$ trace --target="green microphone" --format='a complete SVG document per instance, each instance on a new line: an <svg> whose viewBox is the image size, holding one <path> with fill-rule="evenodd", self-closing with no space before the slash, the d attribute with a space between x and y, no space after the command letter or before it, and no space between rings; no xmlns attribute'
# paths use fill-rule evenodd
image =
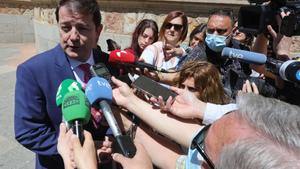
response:
<svg viewBox="0 0 300 169"><path fill-rule="evenodd" d="M61 107L62 102L65 95L70 92L73 91L83 90L81 84L76 81L72 79L66 79L62 81L58 88L56 95L56 105L59 107ZM70 124L65 120L63 116L62 117L62 122L64 122L69 130L70 127Z"/></svg>
<svg viewBox="0 0 300 169"><path fill-rule="evenodd" d="M62 81L57 91L56 96L56 104L58 107L61 106L64 96L68 93L72 91L75 91L82 90L82 88L81 84L76 81L72 79L66 79Z"/></svg>
<svg viewBox="0 0 300 169"><path fill-rule="evenodd" d="M84 141L83 129L83 125L88 123L90 119L91 114L90 113L90 108L89 103L85 95L82 91L78 90L79 91L72 91L68 93L66 93L62 101L62 108L63 118L70 124L73 131L73 133L77 135L81 143L82 145Z"/></svg>

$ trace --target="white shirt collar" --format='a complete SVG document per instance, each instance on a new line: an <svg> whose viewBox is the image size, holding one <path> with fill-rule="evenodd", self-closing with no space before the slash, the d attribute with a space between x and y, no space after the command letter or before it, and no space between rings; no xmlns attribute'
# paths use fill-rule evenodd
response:
<svg viewBox="0 0 300 169"><path fill-rule="evenodd" d="M89 58L86 62L81 62L77 60L70 58L69 59L72 70L76 69L79 65L86 63L91 64L89 65L94 65L95 61L94 62L93 52L92 50Z"/></svg>

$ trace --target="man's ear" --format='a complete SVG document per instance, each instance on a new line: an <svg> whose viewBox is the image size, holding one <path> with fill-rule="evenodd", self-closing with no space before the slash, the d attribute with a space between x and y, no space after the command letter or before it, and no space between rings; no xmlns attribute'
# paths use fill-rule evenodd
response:
<svg viewBox="0 0 300 169"><path fill-rule="evenodd" d="M103 28L103 25L101 23L100 25L96 27L96 33L98 37L99 37Z"/></svg>

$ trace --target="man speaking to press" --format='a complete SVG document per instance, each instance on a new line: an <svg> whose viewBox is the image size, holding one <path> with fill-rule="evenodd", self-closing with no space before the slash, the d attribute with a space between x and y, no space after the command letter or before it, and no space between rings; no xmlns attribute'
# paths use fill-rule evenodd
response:
<svg viewBox="0 0 300 169"><path fill-rule="evenodd" d="M111 74L117 76L117 70L113 69L108 63L108 55L98 50L92 49L95 47L102 29L101 16L98 3L94 0L60 0L56 12L56 16L60 38L60 43L54 48L33 57L18 66L15 93L15 137L18 142L28 149L36 153L36 168L56 168L54 169L66 168L62 160L57 151L57 140L59 132L59 126L62 121L62 113L60 108L56 106L56 93L62 81L66 79L72 79L77 81L83 86L87 83L89 75L88 69L83 69L91 65L101 62L107 66ZM107 128L96 123L91 123L102 117L99 112L94 112L88 124L84 127L93 134L93 139L103 139Z"/></svg>

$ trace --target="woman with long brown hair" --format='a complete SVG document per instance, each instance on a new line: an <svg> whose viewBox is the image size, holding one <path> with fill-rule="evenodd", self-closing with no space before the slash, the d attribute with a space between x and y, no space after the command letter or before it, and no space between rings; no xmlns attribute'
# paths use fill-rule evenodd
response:
<svg viewBox="0 0 300 169"><path fill-rule="evenodd" d="M127 52L131 52L133 54L138 58L139 58L145 48L158 40L158 28L157 24L154 20L148 19L144 19L140 21L140 22L136 27L132 35L132 39L130 47L125 49Z"/></svg>
<svg viewBox="0 0 300 169"><path fill-rule="evenodd" d="M212 64L208 62L204 61L196 60L193 60L186 62L183 66L176 81L179 88L185 88L190 91L194 93L200 100L204 102L208 102L216 104L224 104L228 103L229 99L225 94L223 86L221 81L219 72L217 68Z"/></svg>

